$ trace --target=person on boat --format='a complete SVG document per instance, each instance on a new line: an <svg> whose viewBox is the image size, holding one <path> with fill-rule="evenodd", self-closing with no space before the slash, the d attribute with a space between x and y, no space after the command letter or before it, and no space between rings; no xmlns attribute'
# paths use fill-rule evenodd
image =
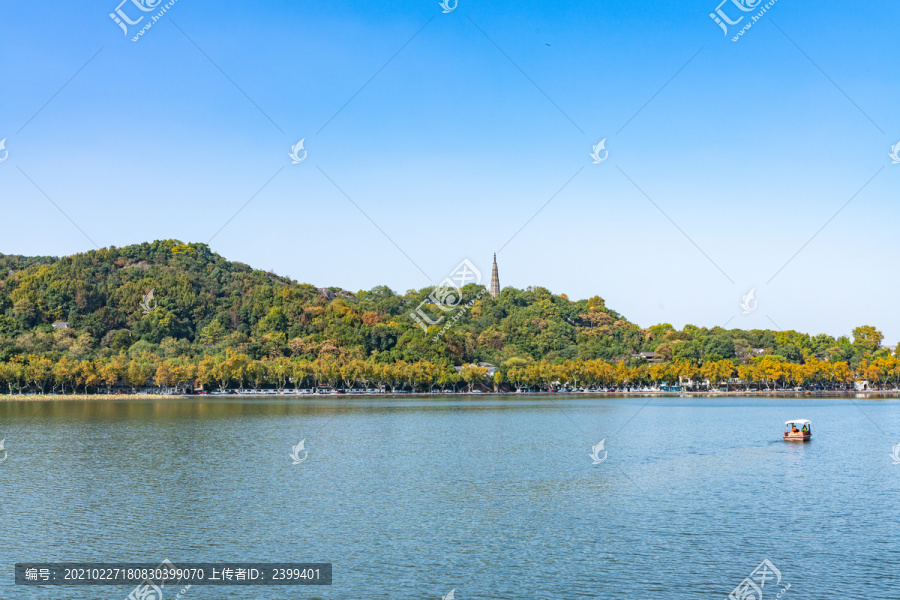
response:
<svg viewBox="0 0 900 600"><path fill-rule="evenodd" d="M792 431L792 433L796 434L800 432L799 431L796 427L796 425L794 425Z"/></svg>
<svg viewBox="0 0 900 600"><path fill-rule="evenodd" d="M807 424L804 424L803 428L802 426L802 432L804 433L808 433L809 431L809 427Z"/></svg>

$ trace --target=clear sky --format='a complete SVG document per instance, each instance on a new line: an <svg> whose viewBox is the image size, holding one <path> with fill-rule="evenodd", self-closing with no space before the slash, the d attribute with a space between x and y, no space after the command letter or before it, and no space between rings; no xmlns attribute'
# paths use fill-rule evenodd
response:
<svg viewBox="0 0 900 600"><path fill-rule="evenodd" d="M892 344L900 341L895 265L900 169L887 155L900 140L900 84L897 43L900 3L777 0L735 43L731 38L767 4L753 0L729 0L719 8L730 20L744 19L725 34L710 17L717 1L479 2L464 0L446 14L437 1L176 2L135 42L130 40L166 3L144 13L130 0L118 7L132 21L127 34L110 18L119 0L29 3L20 0L0 3L0 139L6 138L0 169L0 253L65 255L99 247L170 238L207 243L225 257L310 283L357 290L385 284L399 291L436 284L466 257L489 278L492 253L497 251L502 286L541 285L574 299L600 295L615 309L636 323L786 329L843 336L860 323L878 325ZM303 137L306 160L293 165L288 152ZM757 309L743 315L740 302L752 288ZM592 146L606 138L602 164L591 160Z"/></svg>

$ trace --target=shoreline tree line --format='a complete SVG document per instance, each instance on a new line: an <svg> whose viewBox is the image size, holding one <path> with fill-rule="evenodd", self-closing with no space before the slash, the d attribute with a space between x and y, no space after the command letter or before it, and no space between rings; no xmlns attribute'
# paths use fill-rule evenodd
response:
<svg viewBox="0 0 900 600"><path fill-rule="evenodd" d="M487 386L545 388L555 385L625 387L710 379L712 387L732 378L756 387L845 386L862 379L877 387L898 385L897 360L875 327L866 325L855 328L851 337L783 331L709 328L687 325L679 330L665 323L642 328L608 307L600 296L574 301L543 288L504 288L496 299L485 293L483 285L468 284L461 291L460 303L473 302L448 331L433 341L443 322L424 331L409 316L421 303L436 316L443 312L428 302L432 287L398 293L384 286L353 292L336 287L320 288L222 258L204 244L165 240L118 248L112 247L61 258L0 255L0 391L107 390L118 384L136 388L159 381L160 387L202 386L217 390L247 387L381 386L406 390L451 389L482 383L478 363L498 365L497 381L483 380Z"/></svg>
<svg viewBox="0 0 900 600"><path fill-rule="evenodd" d="M736 365L730 360L709 361L701 365L686 360L650 365L628 366L625 362L611 363L602 359L565 361L558 363L511 360L498 368L492 377L487 377L488 368L474 364L463 366L461 370L427 361L382 363L358 359L318 359L310 361L301 358L279 357L256 360L228 348L224 355L207 356L196 362L190 359L167 359L147 353L74 361L64 357L54 361L42 356L17 357L0 365L0 393L110 393L115 386L127 386L136 391L149 385L162 389L191 388L222 391L245 388L290 390L311 389L323 386L352 389L381 388L392 391L428 392L434 390L460 391L481 384L500 392L524 388L543 391L561 388L627 388L663 385L697 389L701 382L708 380L710 389L728 386L733 389L769 390L788 387L848 388L854 381L867 380L874 389L894 389L900 386L900 359L893 356L861 361L854 369L846 363L813 359L803 364L791 363L780 357L768 356L754 358L748 363Z"/></svg>

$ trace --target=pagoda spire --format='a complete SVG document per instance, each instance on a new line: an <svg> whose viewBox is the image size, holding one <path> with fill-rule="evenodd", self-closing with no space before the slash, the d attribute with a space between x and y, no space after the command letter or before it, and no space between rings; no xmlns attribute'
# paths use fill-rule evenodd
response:
<svg viewBox="0 0 900 600"><path fill-rule="evenodd" d="M491 279L490 292L492 298L497 298L500 293L500 286L499 281L498 268L496 258L496 253L494 253L494 258L492 270L492 275Z"/></svg>

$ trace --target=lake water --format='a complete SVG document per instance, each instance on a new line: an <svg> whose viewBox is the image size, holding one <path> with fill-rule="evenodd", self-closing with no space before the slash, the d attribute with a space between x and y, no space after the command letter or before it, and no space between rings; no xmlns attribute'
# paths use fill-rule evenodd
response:
<svg viewBox="0 0 900 600"><path fill-rule="evenodd" d="M123 600L134 586L44 587L13 586L13 565L17 562L267 562L332 562L335 582L330 587L262 587L192 586L183 599L439 599L455 589L455 599L724 599L766 558L781 572L781 582L768 581L762 597L803 598L900 599L900 469L889 456L900 439L900 400L849 398L697 398L647 397L457 398L432 396L403 398L247 399L0 403L0 438L6 437L7 459L0 464L0 599ZM806 444L781 441L784 420L811 418L814 438ZM309 458L295 466L288 454L302 438ZM605 461L593 466L590 448L605 438Z"/></svg>

